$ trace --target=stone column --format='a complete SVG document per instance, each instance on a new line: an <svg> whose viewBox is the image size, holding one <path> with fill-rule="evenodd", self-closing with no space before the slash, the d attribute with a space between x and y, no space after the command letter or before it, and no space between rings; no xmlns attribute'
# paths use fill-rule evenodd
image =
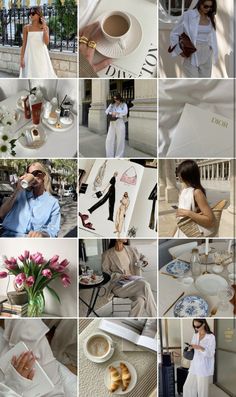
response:
<svg viewBox="0 0 236 397"><path fill-rule="evenodd" d="M216 179L219 180L219 163L217 163L216 166Z"/></svg>
<svg viewBox="0 0 236 397"><path fill-rule="evenodd" d="M235 237L235 228L234 230L236 223L236 199L235 195L236 185L236 159L232 160L230 160L230 204L227 209L223 210L221 221L220 223L219 234L220 237Z"/></svg>
<svg viewBox="0 0 236 397"><path fill-rule="evenodd" d="M165 196L166 185L166 181L165 164L166 160L162 159L160 159L159 162L159 192L160 198L166 197Z"/></svg>
<svg viewBox="0 0 236 397"><path fill-rule="evenodd" d="M105 114L106 106L106 100L108 95L109 89L109 79L92 79L92 102L89 111L88 127L92 131L99 134L106 134L107 130L107 119Z"/></svg>
<svg viewBox="0 0 236 397"><path fill-rule="evenodd" d="M84 97L85 94L84 89L84 79L80 79L79 82L79 123L81 126L82 122L82 104Z"/></svg>
<svg viewBox="0 0 236 397"><path fill-rule="evenodd" d="M206 167L204 164L203 169L203 177L205 181L206 179Z"/></svg>
<svg viewBox="0 0 236 397"><path fill-rule="evenodd" d="M157 82L153 79L134 79L134 93L135 97L133 101L134 106L130 110L128 122L129 124L129 142L130 146L134 148L144 152L152 156L156 157L157 137Z"/></svg>
<svg viewBox="0 0 236 397"><path fill-rule="evenodd" d="M168 161L166 158L165 163L166 182L165 197L167 203L174 203L178 202L178 198L179 194L177 187L175 171L175 160L168 159Z"/></svg>
<svg viewBox="0 0 236 397"><path fill-rule="evenodd" d="M224 180L224 178L225 174L224 176L225 170L225 165L223 161L222 164L222 180Z"/></svg>

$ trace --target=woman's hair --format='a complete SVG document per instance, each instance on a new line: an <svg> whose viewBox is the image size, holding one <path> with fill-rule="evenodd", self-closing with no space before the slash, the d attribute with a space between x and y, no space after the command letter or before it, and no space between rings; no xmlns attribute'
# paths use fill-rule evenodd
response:
<svg viewBox="0 0 236 397"><path fill-rule="evenodd" d="M207 323L206 319L193 319L192 323L193 329L194 327L194 322L197 322L201 324L202 326L204 323L206 333L209 334L213 334L213 333L210 328L209 324ZM196 329L195 332L197 332Z"/></svg>
<svg viewBox="0 0 236 397"><path fill-rule="evenodd" d="M213 26L216 31L216 27L215 16L217 12L217 1L215 0L208 0L212 2L212 7L207 14L210 19ZM207 0L199 0L197 4L194 8L200 10L200 6L204 4Z"/></svg>
<svg viewBox="0 0 236 397"><path fill-rule="evenodd" d="M38 170L45 174L44 181L44 187L47 192L52 193L51 181L51 177L49 173L49 171L45 165L39 162L35 162L28 165L26 171L29 172L29 168L33 165L37 167Z"/></svg>
<svg viewBox="0 0 236 397"><path fill-rule="evenodd" d="M206 192L202 185L201 186L200 176L200 172L199 168L197 164L194 160L185 160L178 165L176 172L177 176L181 177L182 181L188 184L195 189L200 189L206 197Z"/></svg>
<svg viewBox="0 0 236 397"><path fill-rule="evenodd" d="M31 7L30 10L29 14L30 16L31 12L35 12L40 17L39 22L42 23L41 20L41 19L43 16L43 12L41 7L39 6L34 6L36 7Z"/></svg>
<svg viewBox="0 0 236 397"><path fill-rule="evenodd" d="M108 249L113 248L115 245L117 240L115 239L110 239L109 244L109 245ZM127 242L122 243L125 245L130 245L130 243L128 239Z"/></svg>
<svg viewBox="0 0 236 397"><path fill-rule="evenodd" d="M121 102L124 102L124 100L121 95L122 94L118 93L114 95L113 95L112 99L114 104L114 98L115 96L117 100Z"/></svg>

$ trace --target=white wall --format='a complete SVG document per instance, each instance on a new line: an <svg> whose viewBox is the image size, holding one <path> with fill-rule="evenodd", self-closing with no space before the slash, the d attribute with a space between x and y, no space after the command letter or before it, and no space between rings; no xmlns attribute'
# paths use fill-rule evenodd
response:
<svg viewBox="0 0 236 397"><path fill-rule="evenodd" d="M49 292L45 290L45 297L46 303L45 312L52 316L77 317L77 239L22 239L16 238L18 239L0 239L0 255L5 255L8 257L16 257L23 253L25 249L28 250L32 253L41 252L46 259L50 259L53 255L58 254L61 260L66 258L70 263L68 269L70 269L71 284L68 288L64 288L59 278L55 280L49 285L56 290L61 300L61 304L54 298L53 298ZM5 295L7 290L8 278L4 279L0 279L0 295ZM14 290L13 281L14 276L11 276L8 291Z"/></svg>

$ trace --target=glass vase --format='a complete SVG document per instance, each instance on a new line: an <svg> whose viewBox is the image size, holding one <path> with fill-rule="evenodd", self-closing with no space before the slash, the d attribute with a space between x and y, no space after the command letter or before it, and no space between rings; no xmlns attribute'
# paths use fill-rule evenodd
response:
<svg viewBox="0 0 236 397"><path fill-rule="evenodd" d="M28 317L40 317L42 314L44 310L45 304L43 294L42 292L38 293L33 296L29 297L28 308Z"/></svg>

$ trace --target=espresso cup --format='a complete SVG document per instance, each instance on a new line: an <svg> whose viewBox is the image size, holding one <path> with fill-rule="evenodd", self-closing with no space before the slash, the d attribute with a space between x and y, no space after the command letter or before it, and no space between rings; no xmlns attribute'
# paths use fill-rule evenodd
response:
<svg viewBox="0 0 236 397"><path fill-rule="evenodd" d="M84 343L84 352L88 359L92 361L99 362L103 362L110 358L111 351L113 350L114 346L114 344L111 338L107 335L103 333L94 333L87 338Z"/></svg>
<svg viewBox="0 0 236 397"><path fill-rule="evenodd" d="M25 179L22 179L20 183L22 188L25 189L26 189L31 186L34 182L35 181L35 177L31 174L25 174L27 175L23 178Z"/></svg>
<svg viewBox="0 0 236 397"><path fill-rule="evenodd" d="M124 13L120 11L111 11L107 13L106 13L101 22L101 29L104 36L109 42L114 43L114 44L118 42L121 48L124 49L126 48L126 40L130 32L132 26L132 22L130 17Z"/></svg>

